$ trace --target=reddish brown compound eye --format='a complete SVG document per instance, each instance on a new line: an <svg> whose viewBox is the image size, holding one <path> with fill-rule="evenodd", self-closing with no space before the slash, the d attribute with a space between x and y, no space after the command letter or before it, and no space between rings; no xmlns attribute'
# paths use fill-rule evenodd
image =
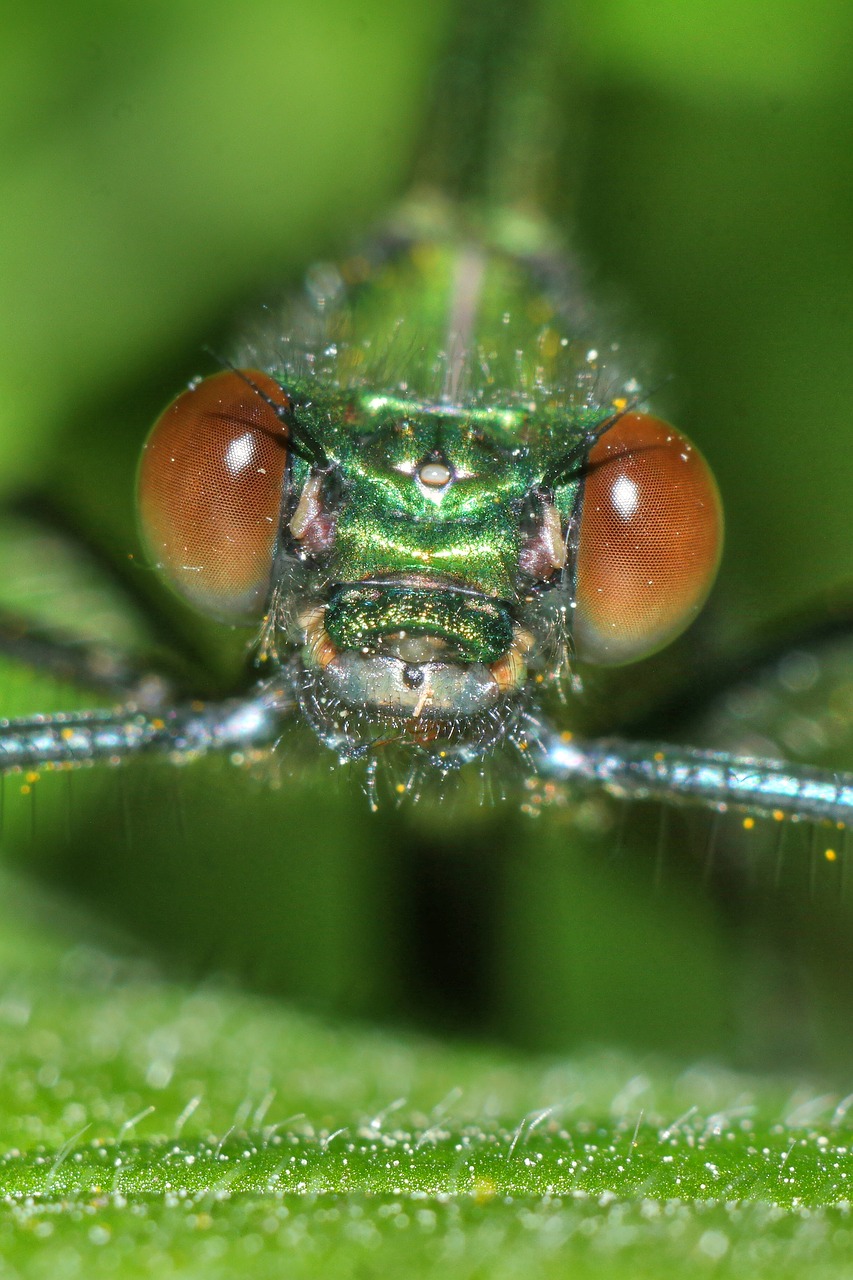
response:
<svg viewBox="0 0 853 1280"><path fill-rule="evenodd" d="M717 571L722 547L723 521L720 500L714 477L698 450L681 434L661 420L638 411L622 415L591 449L584 486L577 558L576 603L573 631L578 657L601 664L622 664L644 657L669 643L692 621L706 599Z"/></svg>
<svg viewBox="0 0 853 1280"><path fill-rule="evenodd" d="M288 429L264 396L278 406L287 407L288 399L278 383L264 372L226 371L204 379L176 398L158 419L145 444L138 474L138 505L141 533L150 560L179 595L205 614L227 622L249 621L261 617L268 597L288 456Z"/></svg>

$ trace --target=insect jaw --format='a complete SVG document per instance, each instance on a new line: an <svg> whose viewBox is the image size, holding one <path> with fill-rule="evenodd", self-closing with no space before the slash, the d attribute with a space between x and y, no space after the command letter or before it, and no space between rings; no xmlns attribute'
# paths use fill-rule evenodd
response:
<svg viewBox="0 0 853 1280"><path fill-rule="evenodd" d="M451 641L439 636L401 631L387 633L362 648L337 646L327 630L327 604L314 604L299 617L304 637L300 660L305 671L321 681L335 701L353 709L363 709L383 719L411 722L425 720L458 728L461 722L482 716L520 692L527 678L526 655L533 646L534 637L519 625L514 625L508 650L491 662L463 660Z"/></svg>

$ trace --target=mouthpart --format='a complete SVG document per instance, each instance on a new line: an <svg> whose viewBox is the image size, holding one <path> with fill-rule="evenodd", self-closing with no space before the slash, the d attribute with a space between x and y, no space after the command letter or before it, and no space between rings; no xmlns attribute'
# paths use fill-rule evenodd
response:
<svg viewBox="0 0 853 1280"><path fill-rule="evenodd" d="M401 629L373 636L360 648L339 646L331 639L326 624L327 605L314 605L299 618L304 634L302 661L306 670L321 678L331 696L345 706L397 721L452 721L480 716L515 695L527 680L526 656L534 643L531 634L515 625L508 650L492 662L465 660L451 637Z"/></svg>

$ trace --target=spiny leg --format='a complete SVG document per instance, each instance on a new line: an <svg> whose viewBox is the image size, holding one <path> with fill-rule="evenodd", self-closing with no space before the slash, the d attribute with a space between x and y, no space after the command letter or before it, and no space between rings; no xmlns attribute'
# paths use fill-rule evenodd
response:
<svg viewBox="0 0 853 1280"><path fill-rule="evenodd" d="M189 759L211 750L237 752L274 743L292 702L289 686L279 677L269 678L239 697L206 701L191 697L190 665L163 660L149 651L130 652L110 641L96 642L88 636L38 625L0 606L0 658L16 667L58 682L60 707L65 689L72 708L79 707L81 698L108 704L83 710L71 709L0 719L0 773L60 768L100 762L120 763L143 754L165 754L177 759Z"/></svg>
<svg viewBox="0 0 853 1280"><path fill-rule="evenodd" d="M60 713L0 721L0 773L66 767L100 762L118 764L144 754L165 754L177 759L188 760L211 751L240 752L271 745L279 735L282 719L289 714L294 703L287 682L275 680L261 684L245 696L216 702L192 702L150 713L131 704L120 709Z"/></svg>
<svg viewBox="0 0 853 1280"><path fill-rule="evenodd" d="M600 787L620 797L686 802L720 810L730 806L773 817L845 823L853 819L853 774L682 746L611 739L581 741L552 730L539 729L530 746L531 760L539 776L560 784Z"/></svg>
<svg viewBox="0 0 853 1280"><path fill-rule="evenodd" d="M524 753L540 777L564 787L600 787L622 798L655 798L672 802L686 802L718 810L729 806L778 817L846 824L853 816L853 774L687 747L620 739L578 740L531 719L524 726L528 749ZM184 761L212 751L237 753L273 745L295 705L291 677L284 672L255 686L244 696L212 702L189 701L166 707L159 702L168 686L162 678L135 665L123 705L115 709L61 712L0 721L0 773L38 770L102 762L117 764L144 754L160 754ZM13 656L114 693L131 669L121 662L104 664L102 651L29 634L18 625L0 630Z"/></svg>
<svg viewBox="0 0 853 1280"><path fill-rule="evenodd" d="M755 813L813 821L848 822L853 816L853 775L681 746L612 740L577 741L562 733L539 728L525 753L540 777L568 787L599 787L622 798L655 798L665 801L690 803L718 810L731 806ZM102 762L116 764L143 754L165 754L185 761L211 751L237 752L272 745L295 704L288 679L265 682L243 697L208 703L194 702L152 713L130 706L113 711L70 712L0 721L0 773Z"/></svg>

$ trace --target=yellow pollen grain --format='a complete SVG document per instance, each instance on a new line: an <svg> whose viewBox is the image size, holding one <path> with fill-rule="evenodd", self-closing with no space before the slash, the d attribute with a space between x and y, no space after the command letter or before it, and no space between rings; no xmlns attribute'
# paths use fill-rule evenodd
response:
<svg viewBox="0 0 853 1280"><path fill-rule="evenodd" d="M746 830L752 830L755 825L755 819L751 817L746 817L743 821L743 828Z"/></svg>
<svg viewBox="0 0 853 1280"><path fill-rule="evenodd" d="M613 407L618 411L623 411L627 406L628 400L622 396L613 400L612 403Z"/></svg>
<svg viewBox="0 0 853 1280"><path fill-rule="evenodd" d="M840 831L844 831L846 824L842 821L838 821L836 824L836 829Z"/></svg>
<svg viewBox="0 0 853 1280"><path fill-rule="evenodd" d="M830 862L835 862L837 859L837 854L835 850L831 848L827 848L824 855L826 860Z"/></svg>
<svg viewBox="0 0 853 1280"><path fill-rule="evenodd" d="M396 793L401 795L405 794L406 790L406 786L402 783L397 783L395 789Z"/></svg>
<svg viewBox="0 0 853 1280"><path fill-rule="evenodd" d="M20 794L25 796L30 794L32 789L29 785L23 784L20 789Z"/></svg>
<svg viewBox="0 0 853 1280"><path fill-rule="evenodd" d="M571 742L573 738L573 735L571 731L563 731L560 735L560 740L565 743Z"/></svg>
<svg viewBox="0 0 853 1280"><path fill-rule="evenodd" d="M39 773L30 771L25 776L26 782L32 784L36 783L39 779Z"/></svg>
<svg viewBox="0 0 853 1280"><path fill-rule="evenodd" d="M777 821L783 821L785 817L784 811L777 809L772 812L773 819Z"/></svg>
<svg viewBox="0 0 853 1280"><path fill-rule="evenodd" d="M655 752L653 758L655 762L660 763L664 762L665 756L663 752Z"/></svg>
<svg viewBox="0 0 853 1280"><path fill-rule="evenodd" d="M61 730L60 737L65 741L72 739L74 735L74 730L70 728L66 727Z"/></svg>
<svg viewBox="0 0 853 1280"><path fill-rule="evenodd" d="M159 718L152 719L152 727L156 730L160 730L165 728L165 721Z"/></svg>

